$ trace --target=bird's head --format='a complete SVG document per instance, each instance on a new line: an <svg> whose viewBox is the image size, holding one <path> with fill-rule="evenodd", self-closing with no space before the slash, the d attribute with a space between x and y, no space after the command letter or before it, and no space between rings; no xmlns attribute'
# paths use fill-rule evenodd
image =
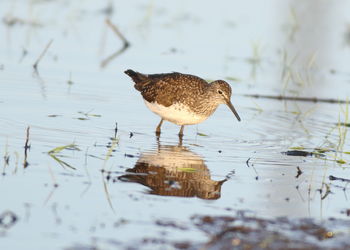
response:
<svg viewBox="0 0 350 250"><path fill-rule="evenodd" d="M219 104L226 104L231 110L239 121L241 120L237 112L231 102L231 98L232 90L229 84L226 82L222 80L216 80L210 84L210 90L212 98Z"/></svg>

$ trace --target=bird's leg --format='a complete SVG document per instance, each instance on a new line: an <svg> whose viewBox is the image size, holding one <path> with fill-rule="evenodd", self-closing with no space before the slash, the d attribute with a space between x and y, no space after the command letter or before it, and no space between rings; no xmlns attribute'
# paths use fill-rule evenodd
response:
<svg viewBox="0 0 350 250"><path fill-rule="evenodd" d="M179 138L178 147L182 147L183 140L183 136L180 136L179 134Z"/></svg>
<svg viewBox="0 0 350 250"><path fill-rule="evenodd" d="M161 132L161 126L163 122L163 118L162 118L156 129L156 135L158 135L159 136Z"/></svg>
<svg viewBox="0 0 350 250"><path fill-rule="evenodd" d="M181 138L183 137L183 135L184 125L182 125L179 132L178 136Z"/></svg>
<svg viewBox="0 0 350 250"><path fill-rule="evenodd" d="M161 144L160 141L160 135L156 135L157 145L157 149L159 153L160 151Z"/></svg>

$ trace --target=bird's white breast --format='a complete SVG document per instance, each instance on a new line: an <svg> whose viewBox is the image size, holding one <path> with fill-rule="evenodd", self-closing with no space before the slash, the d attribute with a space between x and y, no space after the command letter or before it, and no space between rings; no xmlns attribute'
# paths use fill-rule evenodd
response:
<svg viewBox="0 0 350 250"><path fill-rule="evenodd" d="M151 103L144 100L147 107L153 112L160 116L164 119L178 125L188 125L197 124L207 119L207 116L201 115L193 112L186 106L182 104L176 103L168 107L166 107L156 102Z"/></svg>

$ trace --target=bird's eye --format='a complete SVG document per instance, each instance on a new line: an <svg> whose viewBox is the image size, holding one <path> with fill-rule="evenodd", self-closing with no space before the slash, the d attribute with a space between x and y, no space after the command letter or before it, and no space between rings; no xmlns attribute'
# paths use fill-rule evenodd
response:
<svg viewBox="0 0 350 250"><path fill-rule="evenodd" d="M220 90L216 91L220 94L224 93Z"/></svg>

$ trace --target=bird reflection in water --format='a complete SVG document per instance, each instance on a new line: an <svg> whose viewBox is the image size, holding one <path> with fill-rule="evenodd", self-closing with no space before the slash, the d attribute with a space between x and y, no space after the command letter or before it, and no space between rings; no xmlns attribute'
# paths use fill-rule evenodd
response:
<svg viewBox="0 0 350 250"><path fill-rule="evenodd" d="M180 145L178 146L171 146L159 146L157 150L145 152L142 154L132 169L127 169L126 174L119 177L118 179L122 181L139 183L150 188L149 194L168 196L191 197L197 197L203 199L219 199L221 194L221 186L228 179L226 178L220 181L212 180L210 174L209 170L202 158L185 147Z"/></svg>

